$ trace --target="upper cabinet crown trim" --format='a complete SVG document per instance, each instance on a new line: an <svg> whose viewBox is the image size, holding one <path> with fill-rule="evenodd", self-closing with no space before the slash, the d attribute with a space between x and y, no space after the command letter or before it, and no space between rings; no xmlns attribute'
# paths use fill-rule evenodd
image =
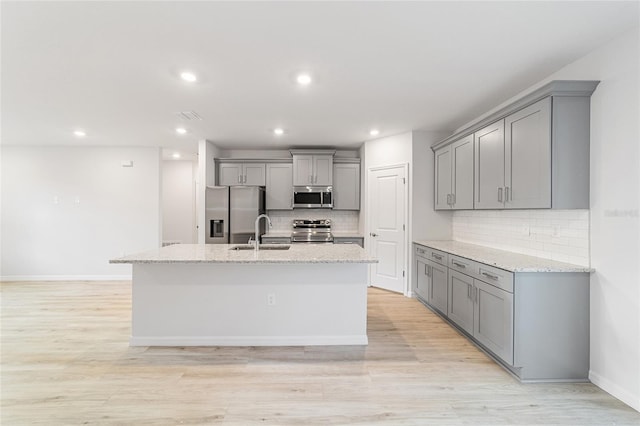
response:
<svg viewBox="0 0 640 426"><path fill-rule="evenodd" d="M293 155L335 155L336 151L335 149L290 149L290 153Z"/></svg>
<svg viewBox="0 0 640 426"><path fill-rule="evenodd" d="M517 100L495 112L481 120L462 130L431 146L431 149L434 151L476 131L494 122L528 106L548 96L585 96L590 97L600 82L588 80L583 81L563 80L554 80L547 84Z"/></svg>
<svg viewBox="0 0 640 426"><path fill-rule="evenodd" d="M214 163L292 163L292 158L214 158Z"/></svg>

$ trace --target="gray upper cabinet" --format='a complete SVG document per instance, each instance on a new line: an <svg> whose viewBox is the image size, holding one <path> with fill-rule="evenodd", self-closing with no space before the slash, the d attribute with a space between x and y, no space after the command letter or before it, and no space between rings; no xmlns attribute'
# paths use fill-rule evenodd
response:
<svg viewBox="0 0 640 426"><path fill-rule="evenodd" d="M333 154L293 154L293 182L294 186L316 185L321 186L327 186L332 185L333 177Z"/></svg>
<svg viewBox="0 0 640 426"><path fill-rule="evenodd" d="M223 186L265 186L266 182L266 167L264 163L256 163L252 162L248 163L232 162L228 163L219 163L218 168L218 185Z"/></svg>
<svg viewBox="0 0 640 426"><path fill-rule="evenodd" d="M293 167L292 163L270 163L266 165L266 210L293 210Z"/></svg>
<svg viewBox="0 0 640 426"><path fill-rule="evenodd" d="M435 189L434 193L435 197L435 210L447 210L451 209L451 178L452 174L451 169L451 147L450 145L437 150L434 154L435 178Z"/></svg>
<svg viewBox="0 0 640 426"><path fill-rule="evenodd" d="M580 209L589 208L589 157L590 97L599 82L595 81L553 81L431 147L436 156L435 173L436 189L435 209L532 209L543 208L566 209ZM474 137L473 168L468 168L474 176L473 206L468 207L461 202L465 179L465 175L458 175L462 163L466 164L465 152L455 153L454 148L464 134ZM451 190L447 191L448 175L446 167L447 159L451 162ZM465 159L458 162L458 154Z"/></svg>
<svg viewBox="0 0 640 426"><path fill-rule="evenodd" d="M504 199L506 208L551 208L551 98L548 97L505 118L505 176Z"/></svg>
<svg viewBox="0 0 640 426"><path fill-rule="evenodd" d="M504 121L501 120L480 130L475 133L475 197L474 203L475 209L496 209L503 208L504 204L504 181L505 159L504 155L505 151L504 140Z"/></svg>
<svg viewBox="0 0 640 426"><path fill-rule="evenodd" d="M473 135L469 135L460 140L438 150L434 153L435 163L435 210L452 210L473 209L474 179L473 171L474 169L474 152Z"/></svg>
<svg viewBox="0 0 640 426"><path fill-rule="evenodd" d="M337 163L333 165L333 196L334 210L360 210L360 164L354 163Z"/></svg>

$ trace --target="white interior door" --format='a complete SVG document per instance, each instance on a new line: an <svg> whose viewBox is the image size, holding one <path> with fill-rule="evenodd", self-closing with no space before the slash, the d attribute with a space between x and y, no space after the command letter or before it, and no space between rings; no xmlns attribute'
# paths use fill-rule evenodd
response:
<svg viewBox="0 0 640 426"><path fill-rule="evenodd" d="M369 236L368 234L370 253L380 261L376 264L372 264L370 277L371 285L396 292L405 293L405 275L404 271L406 262L405 258L406 238L405 232L406 198L406 167L402 165L380 169L370 169L368 183Z"/></svg>

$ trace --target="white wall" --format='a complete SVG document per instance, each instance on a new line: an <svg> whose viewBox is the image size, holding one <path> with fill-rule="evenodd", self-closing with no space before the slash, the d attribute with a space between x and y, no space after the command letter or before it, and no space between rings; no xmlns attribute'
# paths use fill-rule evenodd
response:
<svg viewBox="0 0 640 426"><path fill-rule="evenodd" d="M640 230L639 220L640 182L638 172L640 168L640 101L639 33L636 29L557 72L549 79L599 79L601 83L592 96L591 109L591 166L590 199L591 264L597 271L591 278L591 357L590 380L639 411L640 407Z"/></svg>
<svg viewBox="0 0 640 426"><path fill-rule="evenodd" d="M487 115L552 80L601 80L591 99L590 229L591 265L597 271L591 276L590 381L640 411L640 163L640 100L639 32L636 28L572 63L490 111Z"/></svg>
<svg viewBox="0 0 640 426"><path fill-rule="evenodd" d="M412 271L409 265L411 258L412 242L417 239L451 239L451 212L435 212L432 207L434 178L433 161L433 153L430 149L431 145L445 137L444 133L421 132L415 131L365 142L363 149L364 158L363 191L363 206L366 206L367 182L368 170L375 167L404 164L408 164L408 215L406 257L407 283L411 283L412 277ZM365 246L369 248L366 210L362 210L360 220L364 223Z"/></svg>
<svg viewBox="0 0 640 426"><path fill-rule="evenodd" d="M160 245L160 150L155 148L49 147L2 146L2 205L1 242L3 248L0 274L3 280L20 280L127 279L132 271L130 265L109 265L108 260L122 255L156 247ZM133 167L121 167L122 160L133 160Z"/></svg>
<svg viewBox="0 0 640 426"><path fill-rule="evenodd" d="M163 242L195 243L197 241L196 224L195 199L196 192L195 181L196 164L192 161L164 160L162 164L162 216Z"/></svg>

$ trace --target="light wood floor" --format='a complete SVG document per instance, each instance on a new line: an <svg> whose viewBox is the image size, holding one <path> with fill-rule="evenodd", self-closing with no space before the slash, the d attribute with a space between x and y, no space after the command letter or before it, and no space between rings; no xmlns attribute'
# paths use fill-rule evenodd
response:
<svg viewBox="0 0 640 426"><path fill-rule="evenodd" d="M129 348L131 285L123 282L52 282L48 283L2 283L1 372L2 425L111 424L270 424L289 425L312 424L476 424L489 425L508 424L639 425L640 414L590 384L539 384L523 386L417 301L371 288L369 295L369 346L363 347L195 348Z"/></svg>

